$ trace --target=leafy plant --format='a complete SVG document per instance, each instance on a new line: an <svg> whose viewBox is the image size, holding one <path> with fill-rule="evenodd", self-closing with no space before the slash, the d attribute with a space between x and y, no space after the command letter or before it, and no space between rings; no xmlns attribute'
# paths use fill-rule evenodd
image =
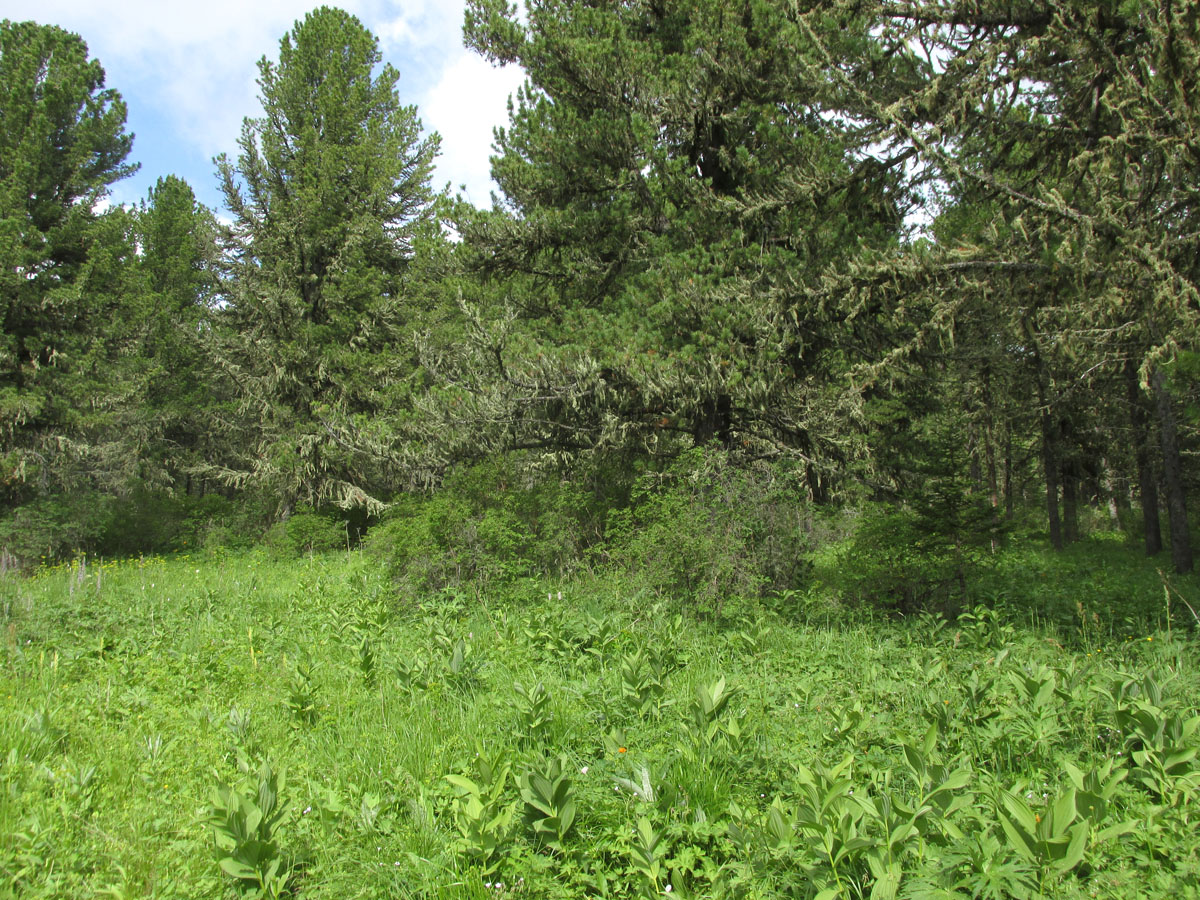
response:
<svg viewBox="0 0 1200 900"><path fill-rule="evenodd" d="M376 683L376 659L374 649L370 637L366 634L362 635L357 647L358 666L365 685L368 689L373 689Z"/></svg>
<svg viewBox="0 0 1200 900"><path fill-rule="evenodd" d="M221 870L234 879L242 894L252 900L281 897L285 893L291 873L290 865L280 851L276 830L289 809L279 799L285 786L285 775L282 770L277 772L264 761L253 779L234 786L220 785L213 792L211 810L207 820L214 836L217 860Z"/></svg>
<svg viewBox="0 0 1200 900"><path fill-rule="evenodd" d="M666 696L669 688L671 668L662 654L648 649L637 649L622 656L620 667L621 697L641 718L649 715L658 716L672 703Z"/></svg>
<svg viewBox="0 0 1200 900"><path fill-rule="evenodd" d="M572 795L572 785L568 775L569 765L564 755L546 761L542 768L528 770L518 778L518 785L525 808L525 817L540 845L558 854L566 853L565 840L575 820L576 814L576 802Z"/></svg>
<svg viewBox="0 0 1200 900"><path fill-rule="evenodd" d="M706 752L721 744L735 752L741 749L745 736L746 710L735 716L728 712L729 702L740 693L736 688L727 688L725 676L720 676L715 683L697 685L694 698L690 707L691 719L689 733L695 751Z"/></svg>
<svg viewBox="0 0 1200 900"><path fill-rule="evenodd" d="M510 839L517 803L505 800L505 791L511 771L506 752L500 749L489 755L479 746L474 760L475 778L455 774L444 776L454 789L456 796L454 806L455 822L459 835L455 843L456 848L470 857L481 867L482 875L492 875L502 866L501 852Z"/></svg>
<svg viewBox="0 0 1200 900"><path fill-rule="evenodd" d="M1063 790L1040 812L1033 809L1017 790L998 790L996 794L996 813L1009 845L1018 855L1033 865L1046 876L1063 874L1075 868L1083 861L1087 848L1090 827L1089 820L1079 816L1075 788L1070 786Z"/></svg>
<svg viewBox="0 0 1200 900"><path fill-rule="evenodd" d="M661 878L664 872L664 858L667 848L663 846L662 835L656 832L648 818L641 816L638 820L631 852L631 862L634 868L643 878L645 892L650 896L657 896L661 894Z"/></svg>
<svg viewBox="0 0 1200 900"><path fill-rule="evenodd" d="M306 660L297 662L290 683L286 704L292 715L295 722L299 725L310 727L317 721L318 714L312 664Z"/></svg>
<svg viewBox="0 0 1200 900"><path fill-rule="evenodd" d="M553 719L553 714L550 708L550 697L543 683L539 682L528 690L519 682L513 682L513 689L517 697L514 705L518 718L519 733L524 740L536 743L544 737L549 726Z"/></svg>

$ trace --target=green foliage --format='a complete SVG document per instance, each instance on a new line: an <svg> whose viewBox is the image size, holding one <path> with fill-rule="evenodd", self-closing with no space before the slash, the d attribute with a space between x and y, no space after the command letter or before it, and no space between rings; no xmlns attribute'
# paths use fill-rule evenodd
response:
<svg viewBox="0 0 1200 900"><path fill-rule="evenodd" d="M253 900L261 898L279 898L285 894L291 874L289 866L277 840L277 828L289 809L280 799L286 784L284 772L275 770L264 761L255 776L236 786L221 785L214 790L208 822L216 845L217 860L222 871L234 879L242 895Z"/></svg>
<svg viewBox="0 0 1200 900"><path fill-rule="evenodd" d="M301 509L283 521L275 524L265 535L264 542L268 547L284 556L292 557L348 548L348 524L339 518Z"/></svg>
<svg viewBox="0 0 1200 900"><path fill-rule="evenodd" d="M527 689L519 682L513 682L513 689L517 696L514 708L518 718L518 738L539 747L546 735L548 726L553 720L553 714L550 708L550 697L543 683L539 682L531 688Z"/></svg>
<svg viewBox="0 0 1200 900"><path fill-rule="evenodd" d="M572 782L568 775L570 768L565 756L545 760L542 765L525 771L517 780L520 795L525 807L525 820L532 830L538 845L562 855L567 849L565 841L575 821L577 806L572 790Z"/></svg>
<svg viewBox="0 0 1200 900"><path fill-rule="evenodd" d="M0 345L0 509L6 512L31 501L46 501L64 489L91 489L127 474L128 455L117 450L117 437L107 427L123 387L118 361L129 317L123 295L129 287L133 248L126 211L96 212L110 185L134 171L126 162L133 136L124 132L126 108L117 91L105 88L105 73L99 62L89 58L85 42L60 28L5 20L0 23L0 233L0 309L4 315Z"/></svg>
<svg viewBox="0 0 1200 900"><path fill-rule="evenodd" d="M388 446L385 412L395 414L405 402L414 363L407 348L410 310L406 274L416 234L429 223L432 195L428 183L439 138L422 136L415 108L402 106L396 90L399 72L381 62L377 39L353 15L323 6L309 13L280 41L278 61L259 61L263 116L244 121L236 162L222 154L217 161L225 202L235 222L226 236L231 277L220 320L218 357L239 388L241 434L228 462L210 462L207 472L237 486L258 485L276 493L282 518L299 502L380 509L379 493L395 484L380 464Z"/></svg>
<svg viewBox="0 0 1200 900"><path fill-rule="evenodd" d="M611 513L607 530L610 560L648 587L683 602L700 614L719 616L730 599L760 597L766 592L800 587L805 573L804 552L807 548L804 500L793 469L785 467L743 468L727 454L713 450L694 450L683 454L662 473L646 473L639 478L628 508Z"/></svg>
<svg viewBox="0 0 1200 900"><path fill-rule="evenodd" d="M474 585L480 589L533 575L560 576L584 565L587 548L598 538L608 498L587 493L579 484L553 474L526 470L519 458L502 458L454 471L432 495L409 494L396 499L383 522L369 533L367 549L385 559L400 585L415 593Z"/></svg>
<svg viewBox="0 0 1200 900"><path fill-rule="evenodd" d="M284 560L260 554L48 566L29 579L0 579L0 809L0 893L43 898L114 893L169 897L236 891L252 894L528 896L677 896L852 897L1186 896L1200 864L1192 813L1199 796L1195 648L1189 634L1142 631L1135 642L1103 619L1082 642L1079 616L1047 628L980 606L951 624L931 616L811 626L764 612L749 636L645 602L615 581L590 577L511 597L436 594L397 608L389 578L367 555L335 554ZM197 830L192 799L213 793L208 774L233 765L242 776L213 794L210 825ZM1139 559L1131 551L1115 574L1121 584L1136 584ZM1046 557L1064 579L1075 563L1070 554ZM287 789L260 767L288 770ZM210 863L215 839L226 869Z"/></svg>
<svg viewBox="0 0 1200 900"><path fill-rule="evenodd" d="M505 797L512 768L503 749L489 757L480 746L474 758L475 779L453 774L444 776L455 790L454 814L459 836L456 842L458 850L477 862L484 876L493 875L503 864L502 853L511 838L517 803Z"/></svg>
<svg viewBox="0 0 1200 900"><path fill-rule="evenodd" d="M535 447L549 454L584 454L612 461L626 454L667 456L714 441L737 454L824 459L847 439L836 425L854 404L846 401L845 363L874 341L874 328L833 299L818 307L806 298L823 273L858 248L885 248L895 236L900 217L883 167L853 165L842 123L822 116L811 79L801 77L805 62L821 52L807 28L787 7L755 2L734 15L718 0L678 8L533 2L522 18L508 3L479 0L468 5L466 41L491 61L520 63L529 81L512 106L510 125L498 136L494 173L507 204L488 211L457 210L466 338L431 355L438 390L427 403L432 419L420 428L422 442L448 455L475 448ZM820 29L842 52L871 54L864 18L851 14Z"/></svg>

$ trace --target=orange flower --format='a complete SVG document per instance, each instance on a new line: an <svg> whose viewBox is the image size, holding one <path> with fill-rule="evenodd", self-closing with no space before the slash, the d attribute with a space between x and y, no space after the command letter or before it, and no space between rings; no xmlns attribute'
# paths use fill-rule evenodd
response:
<svg viewBox="0 0 1200 900"><path fill-rule="evenodd" d="M627 752L627 749L624 747L619 747L618 752L619 754L623 754Z"/></svg>

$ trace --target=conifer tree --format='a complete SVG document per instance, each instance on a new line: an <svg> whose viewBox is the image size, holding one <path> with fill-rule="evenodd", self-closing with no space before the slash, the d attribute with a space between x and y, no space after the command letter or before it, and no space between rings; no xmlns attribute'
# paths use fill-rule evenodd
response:
<svg viewBox="0 0 1200 900"><path fill-rule="evenodd" d="M141 252L138 260L141 279L137 329L136 380L139 387L135 413L127 424L127 437L140 443L142 456L149 465L146 478L162 479L169 488L186 493L191 482L190 471L206 459L219 459L230 410L220 408L232 400L230 386L212 366L207 354L207 338L217 316L217 223L211 212L197 201L191 187L181 177L169 176L159 179L136 213L136 233Z"/></svg>
<svg viewBox="0 0 1200 900"><path fill-rule="evenodd" d="M821 462L854 453L851 430L844 427L841 376L850 360L875 340L870 312L809 305L805 294L823 269L855 248L884 247L896 238L902 203L869 160L850 156L842 128L829 118L801 62L812 46L782 4L723 0L653 3L533 2L524 22L504 3L481 0L468 5L467 42L496 63L520 62L530 78L513 107L510 126L498 132L493 173L505 196L500 207L460 219L465 264L475 280L463 288L471 329L464 359L431 352L430 368L447 388L434 398L445 410L435 438L458 439L462 454L485 446L579 453L622 451L669 454L711 442L748 455L795 454L814 461L811 482L822 492ZM840 32L847 52L870 53L868 35L852 26Z"/></svg>
<svg viewBox="0 0 1200 900"><path fill-rule="evenodd" d="M287 516L297 502L377 506L377 494L388 486L375 455L354 444L355 429L387 408L390 394L411 374L411 354L405 352L406 275L416 235L429 220L432 196L428 183L438 138L423 137L415 108L401 105L396 88L399 75L391 65L382 66L376 39L354 16L325 6L309 14L281 39L278 61L259 61L262 116L245 120L237 159L217 158L226 205L235 220L228 236L224 328L231 337L220 354L242 396L246 454L234 464L212 469L233 484L256 486L277 496L280 515Z"/></svg>
<svg viewBox="0 0 1200 900"><path fill-rule="evenodd" d="M1063 0L1043 4L950 0L864 3L846 0L802 13L819 51L812 75L825 76L846 101L845 113L861 124L862 144L891 148L892 160L906 161L908 184L974 212L976 228L954 231L955 241L858 258L829 280L824 293L886 308L924 311L920 333L897 353L925 352L957 339L958 325L987 309L1005 334L1005 345L1035 373L1051 524L1057 515L1061 477L1064 505L1071 506L1076 452L1061 436L1092 431L1088 408L1113 407L1130 363L1157 419L1155 440L1162 463L1176 569L1191 569L1177 414L1165 373L1182 349L1195 345L1200 321L1198 200L1195 177L1200 119L1196 113L1200 19L1191 5L1120 0ZM832 10L873 18L872 32L888 56L913 61L867 79L818 28ZM1115 394L1104 402L1076 402L1090 390ZM1132 444L1149 444L1144 435L1134 435Z"/></svg>
<svg viewBox="0 0 1200 900"><path fill-rule="evenodd" d="M126 162L133 136L125 132L125 106L116 90L105 88L104 70L79 37L56 27L0 21L0 313L3 317L0 356L0 506L10 508L50 497L67 488L82 488L111 479L118 464L106 423L113 406L111 358L122 339L117 325L125 291L126 262L132 254L129 217L121 210L97 211L110 185L136 169Z"/></svg>

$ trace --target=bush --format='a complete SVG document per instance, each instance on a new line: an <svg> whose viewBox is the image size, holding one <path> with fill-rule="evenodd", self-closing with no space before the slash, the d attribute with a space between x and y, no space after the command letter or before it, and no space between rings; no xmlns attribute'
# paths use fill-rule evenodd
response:
<svg viewBox="0 0 1200 900"><path fill-rule="evenodd" d="M698 449L683 454L661 473L647 473L638 480L629 508L611 513L608 531L608 559L661 594L673 595L703 614L721 615L729 598L758 598L767 593L792 590L802 585L807 568L806 556L811 534L808 505L797 474L782 466L738 464L721 451Z"/></svg>
<svg viewBox="0 0 1200 900"><path fill-rule="evenodd" d="M53 559L83 551L92 551L102 544L104 536L112 531L115 500L98 492L82 491L71 495L59 495L39 499L12 510L0 524L0 550L23 566L35 565L42 558Z"/></svg>
<svg viewBox="0 0 1200 900"><path fill-rule="evenodd" d="M305 509L301 509L285 520L277 523L268 531L264 541L268 548L277 555L294 556L345 549L348 543L348 533L345 521Z"/></svg>
<svg viewBox="0 0 1200 900"><path fill-rule="evenodd" d="M517 455L498 458L453 472L437 490L427 495L407 495L399 498L383 522L369 533L366 543L368 550L386 561L395 579L410 591L423 592L460 587L469 583L481 588L533 576L561 577L585 563L587 549L597 540L608 498L603 490L590 489L558 472L544 472L531 467L525 459Z"/></svg>

